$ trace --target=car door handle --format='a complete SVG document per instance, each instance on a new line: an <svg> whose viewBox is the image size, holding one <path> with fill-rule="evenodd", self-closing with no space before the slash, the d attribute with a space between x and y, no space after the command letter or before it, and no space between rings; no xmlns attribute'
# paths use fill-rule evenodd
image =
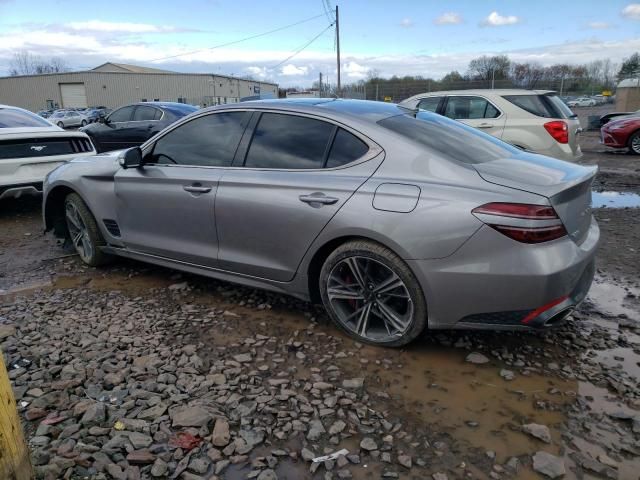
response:
<svg viewBox="0 0 640 480"><path fill-rule="evenodd" d="M199 185L189 185L183 187L184 190L191 193L206 193L210 192L212 188Z"/></svg>
<svg viewBox="0 0 640 480"><path fill-rule="evenodd" d="M489 128L494 127L494 124L488 123L483 123L476 126L479 128Z"/></svg>
<svg viewBox="0 0 640 480"><path fill-rule="evenodd" d="M322 193L318 192L308 195L300 195L299 200L305 203L312 204L316 204L329 205L335 204L340 199L333 197L329 197Z"/></svg>

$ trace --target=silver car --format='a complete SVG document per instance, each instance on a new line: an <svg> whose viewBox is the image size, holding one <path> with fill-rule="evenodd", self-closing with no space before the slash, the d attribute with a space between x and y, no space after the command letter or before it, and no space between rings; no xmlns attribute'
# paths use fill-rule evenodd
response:
<svg viewBox="0 0 640 480"><path fill-rule="evenodd" d="M69 240L85 263L94 267L117 255L322 302L336 325L358 340L378 345L401 346L416 338L426 328L534 329L559 324L585 296L592 281L599 229L591 213L591 186L596 169L527 153L459 122L427 112L417 112L393 104L347 100L310 99L306 100L249 102L203 109L171 125L140 147L73 161L54 170L46 180L43 203L45 228Z"/></svg>
<svg viewBox="0 0 640 480"><path fill-rule="evenodd" d="M58 111L51 115L48 119L50 122L56 125L61 128L78 127L82 127L86 126L89 122L86 116L81 112L70 110L68 111Z"/></svg>

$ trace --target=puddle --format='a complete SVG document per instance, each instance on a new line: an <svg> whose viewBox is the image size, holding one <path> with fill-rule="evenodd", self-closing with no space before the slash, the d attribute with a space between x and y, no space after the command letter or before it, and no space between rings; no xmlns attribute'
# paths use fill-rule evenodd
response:
<svg viewBox="0 0 640 480"><path fill-rule="evenodd" d="M640 195L635 193L628 192L606 191L599 192L593 191L592 194L592 208L622 208L629 207L640 208Z"/></svg>
<svg viewBox="0 0 640 480"><path fill-rule="evenodd" d="M632 320L640 321L639 315L640 307L640 289L635 288L612 283L602 278L596 278L591 287L587 296L587 300L594 304L598 311L603 314L612 317L618 317L623 315Z"/></svg>

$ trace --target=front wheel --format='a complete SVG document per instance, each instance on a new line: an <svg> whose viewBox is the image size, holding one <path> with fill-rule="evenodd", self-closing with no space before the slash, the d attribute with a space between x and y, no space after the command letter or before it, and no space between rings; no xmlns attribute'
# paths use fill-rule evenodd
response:
<svg viewBox="0 0 640 480"><path fill-rule="evenodd" d="M426 304L423 292L417 280L405 262L392 251L378 244L367 241L353 241L342 245L329 255L321 270L319 284L321 296L325 307L334 323L354 339L365 343L382 346L397 347L406 345L420 335L426 325Z"/></svg>
<svg viewBox="0 0 640 480"><path fill-rule="evenodd" d="M83 262L91 266L98 266L106 263L110 258L101 251L101 247L106 244L97 226L95 219L84 202L79 195L72 193L67 196L65 200L65 218L71 243Z"/></svg>
<svg viewBox="0 0 640 480"><path fill-rule="evenodd" d="M631 135L628 142L629 149L630 153L637 154L635 155L640 155L640 131L638 131Z"/></svg>

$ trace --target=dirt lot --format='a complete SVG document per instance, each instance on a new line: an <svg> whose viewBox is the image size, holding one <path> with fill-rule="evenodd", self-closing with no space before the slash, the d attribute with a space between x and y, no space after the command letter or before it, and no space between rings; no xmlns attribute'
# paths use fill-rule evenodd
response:
<svg viewBox="0 0 640 480"><path fill-rule="evenodd" d="M603 232L597 279L588 299L564 326L546 333L434 332L404 350L379 349L354 343L331 326L319 308L286 297L122 260L104 269L88 269L42 233L38 199L26 198L0 202L0 344L6 356L39 478L182 478L187 479L424 478L540 478L549 477L638 479L640 465L640 208L594 210ZM602 169L596 189L640 193L640 158L602 151L593 132L583 134L584 163L597 163ZM347 449L333 460L312 462L314 458Z"/></svg>

